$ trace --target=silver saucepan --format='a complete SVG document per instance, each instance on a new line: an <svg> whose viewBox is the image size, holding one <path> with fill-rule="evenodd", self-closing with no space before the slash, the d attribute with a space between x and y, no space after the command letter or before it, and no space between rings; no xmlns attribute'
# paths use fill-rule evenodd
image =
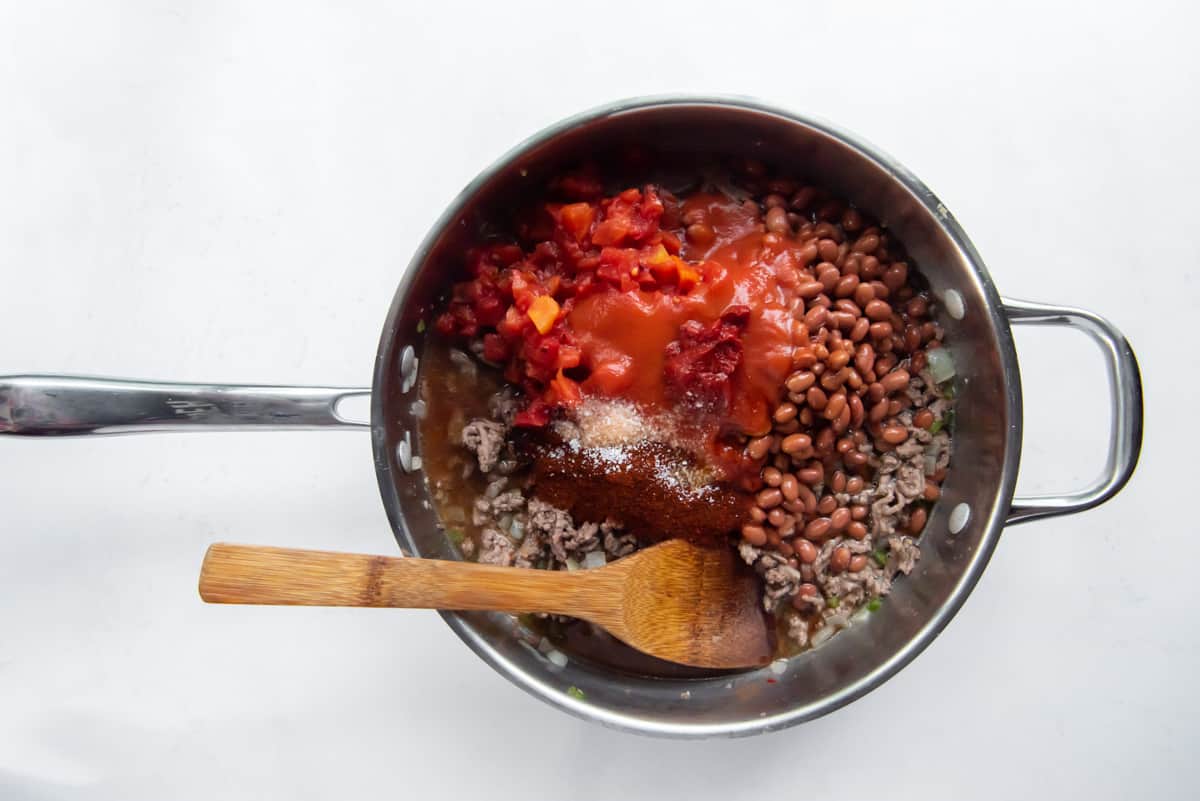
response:
<svg viewBox="0 0 1200 801"><path fill-rule="evenodd" d="M418 460L422 448L413 412L425 326L480 224L504 213L514 199L538 190L550 175L610 147L642 143L676 156L748 156L807 177L874 214L898 235L942 302L941 323L959 369L957 417L951 468L923 535L923 556L913 574L898 583L880 612L791 661L782 675L760 671L702 679L675 680L624 675L577 660L560 667L515 637L513 618L499 614L442 614L452 629L493 668L531 694L569 713L616 728L672 737L738 736L778 729L826 714L879 686L923 650L952 618L980 578L1005 524L1082 511L1108 500L1128 481L1139 455L1142 431L1141 383L1135 356L1121 332L1093 313L1072 308L1002 299L970 241L942 203L904 167L856 137L825 123L742 99L656 98L620 102L562 121L527 140L488 167L453 201L421 244L402 277L382 331L372 389L173 384L52 376L0 377L0 433L45 436L225 428L362 428L339 413L340 400L370 393L372 446L382 499L401 550L418 557L456 558L437 521ZM1063 496L1014 497L1022 433L1022 389L1010 326L1015 323L1077 327L1100 344L1107 364L1113 410L1108 456L1100 477L1091 486Z"/></svg>

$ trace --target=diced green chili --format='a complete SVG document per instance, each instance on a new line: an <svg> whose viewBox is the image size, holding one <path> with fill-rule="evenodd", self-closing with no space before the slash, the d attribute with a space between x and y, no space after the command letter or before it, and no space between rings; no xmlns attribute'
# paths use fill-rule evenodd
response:
<svg viewBox="0 0 1200 801"><path fill-rule="evenodd" d="M954 423L955 410L951 409L940 419L935 421L929 430L931 434L936 434L944 428L952 427Z"/></svg>
<svg viewBox="0 0 1200 801"><path fill-rule="evenodd" d="M582 700L586 697L584 691L575 686L570 686L566 691L569 696L578 700Z"/></svg>
<svg viewBox="0 0 1200 801"><path fill-rule="evenodd" d="M426 328L426 323L424 319L420 319L416 327L416 332L419 334L425 332Z"/></svg>
<svg viewBox="0 0 1200 801"><path fill-rule="evenodd" d="M840 599L835 596L831 596L826 599L826 603L829 609L836 609L840 603Z"/></svg>
<svg viewBox="0 0 1200 801"><path fill-rule="evenodd" d="M887 552L882 549L877 549L872 552L872 557L880 567L886 566L888 558Z"/></svg>
<svg viewBox="0 0 1200 801"><path fill-rule="evenodd" d="M872 598L867 604L867 608L869 612L874 612L881 608L882 602L880 598Z"/></svg>
<svg viewBox="0 0 1200 801"><path fill-rule="evenodd" d="M465 539L465 532L461 529L455 528L446 529L446 535L448 539L456 545L460 545Z"/></svg>

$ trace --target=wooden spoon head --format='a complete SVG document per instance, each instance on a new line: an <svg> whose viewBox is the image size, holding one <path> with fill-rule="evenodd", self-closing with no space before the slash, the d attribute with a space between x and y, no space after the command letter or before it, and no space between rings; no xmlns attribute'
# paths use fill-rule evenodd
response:
<svg viewBox="0 0 1200 801"><path fill-rule="evenodd" d="M641 651L666 660L697 667L727 669L759 667L768 663L774 650L774 633L760 604L761 588L758 578L725 547L705 547L682 540L671 540L632 554L603 570L623 573L620 619L602 622L612 633Z"/></svg>

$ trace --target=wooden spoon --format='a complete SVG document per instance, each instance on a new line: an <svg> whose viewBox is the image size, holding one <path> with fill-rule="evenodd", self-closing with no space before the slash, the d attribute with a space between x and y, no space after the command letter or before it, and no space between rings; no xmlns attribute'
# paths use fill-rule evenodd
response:
<svg viewBox="0 0 1200 801"><path fill-rule="evenodd" d="M671 540L637 552L601 568L572 571L551 571L503 567L465 562L363 555L258 546L215 544L209 548L202 566L199 585L200 597L211 603L423 608L553 613L584 619L601 626L631 646L653 656L686 665L719 669L758 667L770 661L773 639L759 604L760 587L754 576L738 569L728 548L704 548L682 540Z"/></svg>

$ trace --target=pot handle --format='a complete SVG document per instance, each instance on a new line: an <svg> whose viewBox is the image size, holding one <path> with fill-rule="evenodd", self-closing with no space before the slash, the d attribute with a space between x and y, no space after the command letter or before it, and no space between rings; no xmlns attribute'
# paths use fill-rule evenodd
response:
<svg viewBox="0 0 1200 801"><path fill-rule="evenodd" d="M1075 513L1097 506L1114 496L1128 481L1137 463L1141 450L1143 426L1142 384L1137 360L1129 343L1120 331L1102 317L1081 309L1005 299L1002 306L1011 324L1060 325L1079 329L1093 339L1101 348L1105 361L1113 410L1108 455L1101 475L1088 487L1068 494L1014 497L1007 519L1010 524L1052 516Z"/></svg>
<svg viewBox="0 0 1200 801"><path fill-rule="evenodd" d="M58 436L192 430L355 429L370 427L368 422L351 420L339 413L338 406L343 399L371 394L369 389L318 387L250 386L166 383L71 376L29 375L0 377L0 435Z"/></svg>

